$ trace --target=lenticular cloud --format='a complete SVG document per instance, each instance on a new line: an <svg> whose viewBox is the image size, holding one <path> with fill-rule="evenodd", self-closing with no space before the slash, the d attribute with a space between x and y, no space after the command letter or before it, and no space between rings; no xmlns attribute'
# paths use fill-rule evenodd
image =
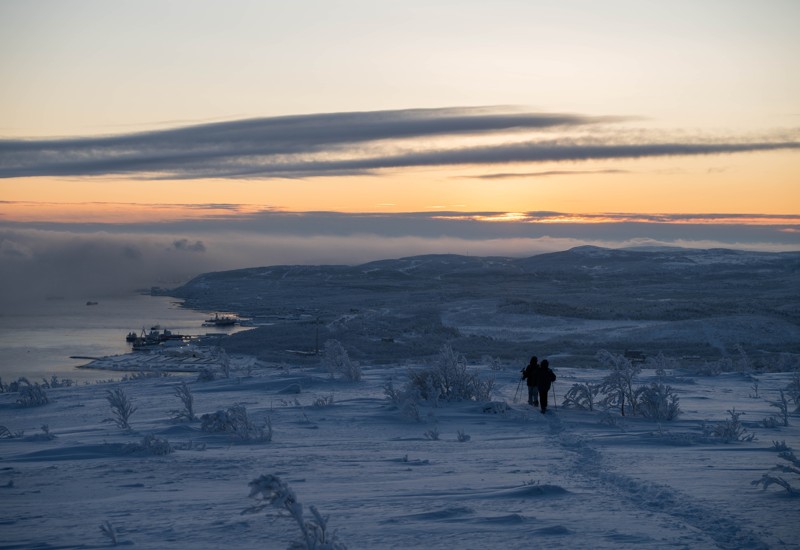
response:
<svg viewBox="0 0 800 550"><path fill-rule="evenodd" d="M511 107L474 107L315 114L239 120L123 135L40 140L0 140L0 177L123 175L135 177L165 179L238 178L305 178L319 176L368 174L375 171L434 166L462 166L739 153L800 148L800 140L778 136L772 138L666 139L639 132L632 136L620 125L632 118L573 114L534 113Z"/></svg>

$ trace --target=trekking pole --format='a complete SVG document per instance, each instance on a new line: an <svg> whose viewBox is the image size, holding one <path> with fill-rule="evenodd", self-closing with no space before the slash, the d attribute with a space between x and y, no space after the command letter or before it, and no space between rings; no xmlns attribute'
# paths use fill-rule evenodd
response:
<svg viewBox="0 0 800 550"><path fill-rule="evenodd" d="M553 381L552 385L553 395L553 399L554 409L557 410L557 398L555 390L555 384Z"/></svg>
<svg viewBox="0 0 800 550"><path fill-rule="evenodd" d="M522 379L520 379L518 383L518 385L516 389L513 401L513 403L517 403L518 399L518 393L521 385Z"/></svg>

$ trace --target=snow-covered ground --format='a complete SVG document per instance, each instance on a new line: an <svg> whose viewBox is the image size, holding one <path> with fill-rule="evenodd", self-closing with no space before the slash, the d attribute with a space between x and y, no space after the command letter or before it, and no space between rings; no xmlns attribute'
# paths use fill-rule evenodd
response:
<svg viewBox="0 0 800 550"><path fill-rule="evenodd" d="M708 378L674 371L668 382L678 393L683 414L671 423L564 408L561 399L574 382L599 382L607 370L560 368L554 360L556 405L545 416L525 404L523 386L516 401L520 365L469 366L496 381L491 404L473 401L419 407L417 418L393 404L383 392L387 381L402 386L410 365L363 365L362 381L333 380L323 368L253 363L249 357L234 357L232 378L200 382L195 374L46 389L49 403L36 407L17 406L18 393L0 393L0 421L15 437L0 438L0 548L100 548L114 544L100 526L115 533L117 544L148 548L287 548L300 532L290 516L272 507L250 514L242 512L256 504L247 483L267 473L286 481L310 517L310 505L329 518L328 526L348 548L492 549L497 548L800 548L800 499L775 485L764 490L750 483L768 473L783 476L800 490L800 478L770 470L781 462L774 441L800 452L800 414L791 414L788 427L765 428L761 420L779 413L771 404L790 381L790 373L724 374ZM242 405L254 423L272 428L271 441L247 441L230 434L201 432L201 422L173 419L183 405L175 392L181 381L189 385L197 416ZM137 409L129 418L130 432L103 420L112 417L108 391L120 389ZM753 440L724 442L710 433L736 409ZM148 434L169 442L173 452L161 456L141 448ZM638 382L651 383L655 374L644 370Z"/></svg>

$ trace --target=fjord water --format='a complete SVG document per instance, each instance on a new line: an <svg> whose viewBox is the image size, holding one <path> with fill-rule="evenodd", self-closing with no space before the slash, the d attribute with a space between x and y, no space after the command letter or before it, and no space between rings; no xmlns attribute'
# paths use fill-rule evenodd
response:
<svg viewBox="0 0 800 550"><path fill-rule="evenodd" d="M201 324L210 314L182 308L179 301L170 297L133 294L123 297L99 299L93 306L76 299L50 299L27 303L24 308L0 310L0 378L6 383L24 375L33 382L54 375L80 381L112 378L111 374L74 368L90 361L87 359L75 359L70 357L97 357L125 353L132 350L124 337L133 330L138 333L155 325L178 334L199 335L210 331Z"/></svg>

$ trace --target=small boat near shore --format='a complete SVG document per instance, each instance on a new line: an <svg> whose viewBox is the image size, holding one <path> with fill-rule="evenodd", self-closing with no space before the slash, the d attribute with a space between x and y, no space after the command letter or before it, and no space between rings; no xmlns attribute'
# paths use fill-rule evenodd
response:
<svg viewBox="0 0 800 550"><path fill-rule="evenodd" d="M206 320L203 324L205 326L215 326L222 327L233 326L240 321L235 317L227 315L220 316L217 312L214 317Z"/></svg>
<svg viewBox="0 0 800 550"><path fill-rule="evenodd" d="M127 334L126 341L131 343L134 351L141 351L155 348L162 344L169 342L183 343L189 341L192 337L173 333L167 329L160 330L160 325L154 325L148 333L144 328L140 335L132 331Z"/></svg>

